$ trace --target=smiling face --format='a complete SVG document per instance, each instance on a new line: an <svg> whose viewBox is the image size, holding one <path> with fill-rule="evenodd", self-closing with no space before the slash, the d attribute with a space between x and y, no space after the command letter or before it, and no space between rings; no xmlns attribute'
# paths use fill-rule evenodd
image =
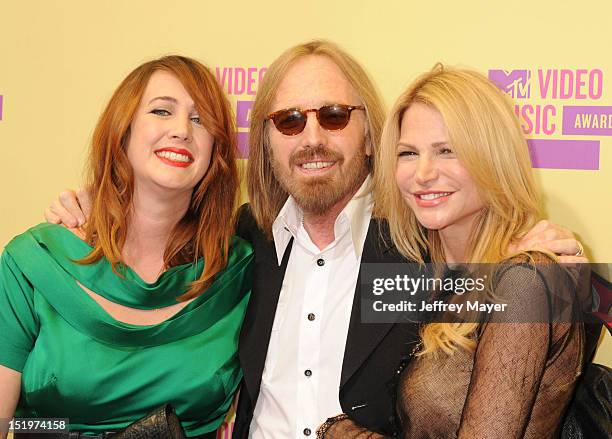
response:
<svg viewBox="0 0 612 439"><path fill-rule="evenodd" d="M352 112L348 125L343 129L335 131L328 131L319 126L315 112L309 112L306 125L303 131L297 135L289 136L279 132L271 121L267 121L267 133L269 137L271 162L275 177L286 191L293 196L298 204L303 210L311 213L322 214L337 203L349 198L356 192L368 173L367 156L372 153L365 145L366 121L365 112L358 110ZM332 104L362 105L359 96L335 63L325 56L309 55L297 60L288 71L278 87L270 112L291 108L310 109Z"/></svg>
<svg viewBox="0 0 612 439"><path fill-rule="evenodd" d="M438 230L442 232L465 233L469 234L475 218L484 207L478 192L477 187L469 173L456 156L452 148L443 118L436 109L420 103L414 103L405 111L401 121L401 131L397 149L396 182L404 198L415 214L420 224L429 229Z"/></svg>
<svg viewBox="0 0 612 439"><path fill-rule="evenodd" d="M214 140L212 135L202 126L192 99L176 76L160 69L152 74L132 120L127 148L127 156L133 170L135 189L139 190L146 189L157 191L185 192L189 194L204 175L209 167Z"/></svg>

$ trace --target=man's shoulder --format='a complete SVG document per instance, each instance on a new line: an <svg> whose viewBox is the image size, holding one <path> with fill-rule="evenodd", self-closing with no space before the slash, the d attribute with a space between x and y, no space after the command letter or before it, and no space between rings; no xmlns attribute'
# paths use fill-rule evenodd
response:
<svg viewBox="0 0 612 439"><path fill-rule="evenodd" d="M389 225L386 219L374 216L372 216L370 223L370 229L373 229L374 232L377 232L372 236L381 241L391 242L391 236L390 232Z"/></svg>
<svg viewBox="0 0 612 439"><path fill-rule="evenodd" d="M373 216L370 221L363 252L362 258L362 262L366 263L387 262L401 262L405 260L399 253L393 243L387 222L384 218L380 218Z"/></svg>
<svg viewBox="0 0 612 439"><path fill-rule="evenodd" d="M255 223L255 219L253 215L250 203L244 203L238 208L237 217L237 223L239 224L244 223L248 223L252 222Z"/></svg>
<svg viewBox="0 0 612 439"><path fill-rule="evenodd" d="M386 251L395 249L395 245L393 243L388 223L386 219L372 216L366 237L366 242L369 241L370 245L374 245L382 251Z"/></svg>
<svg viewBox="0 0 612 439"><path fill-rule="evenodd" d="M236 225L236 235L252 244L256 241L262 240L266 240L266 236L257 223L249 203L245 203L239 207L237 214Z"/></svg>

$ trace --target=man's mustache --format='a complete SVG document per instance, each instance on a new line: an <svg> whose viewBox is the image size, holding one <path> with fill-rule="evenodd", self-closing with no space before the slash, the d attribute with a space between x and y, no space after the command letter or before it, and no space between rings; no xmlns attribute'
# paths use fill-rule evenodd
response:
<svg viewBox="0 0 612 439"><path fill-rule="evenodd" d="M290 160L290 166L298 165L315 160L322 161L339 161L343 159L342 155L324 146L320 145L319 146L302 149L298 151L291 155Z"/></svg>

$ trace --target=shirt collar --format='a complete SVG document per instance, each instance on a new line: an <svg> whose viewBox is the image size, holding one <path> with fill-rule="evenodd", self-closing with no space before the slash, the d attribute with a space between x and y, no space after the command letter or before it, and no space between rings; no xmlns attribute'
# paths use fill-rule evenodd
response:
<svg viewBox="0 0 612 439"><path fill-rule="evenodd" d="M351 236L355 257L360 259L371 216L373 203L371 192L371 177L368 176L357 192L337 217L334 226L335 239L341 236L348 226ZM272 226L272 231L279 267L281 264L284 253L292 237L297 237L299 229L303 227L303 213L293 197L289 196L279 213Z"/></svg>

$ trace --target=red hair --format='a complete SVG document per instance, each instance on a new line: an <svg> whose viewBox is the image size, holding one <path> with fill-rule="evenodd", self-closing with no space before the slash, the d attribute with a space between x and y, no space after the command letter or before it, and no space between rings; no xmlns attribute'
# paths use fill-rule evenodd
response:
<svg viewBox="0 0 612 439"><path fill-rule="evenodd" d="M171 232L164 254L164 264L168 267L196 261L200 257L204 257L205 265L202 275L191 284L189 290L178 300L188 300L201 294L214 278L227 264L230 239L234 231L234 217L238 196L239 181L236 160L236 147L234 118L230 104L212 73L201 63L183 56L168 56L145 63L133 70L122 82L114 93L101 116L94 131L87 168L88 182L92 195L92 213L85 227L86 238L93 247L92 252L79 262L89 264L106 257L117 274L117 264L122 264L121 253L127 234L127 218L133 196L133 172L126 153L126 146L132 120L151 76L156 71L163 70L176 76L180 81L193 100L202 124L214 138L211 161L207 172L194 189L188 211Z"/></svg>

